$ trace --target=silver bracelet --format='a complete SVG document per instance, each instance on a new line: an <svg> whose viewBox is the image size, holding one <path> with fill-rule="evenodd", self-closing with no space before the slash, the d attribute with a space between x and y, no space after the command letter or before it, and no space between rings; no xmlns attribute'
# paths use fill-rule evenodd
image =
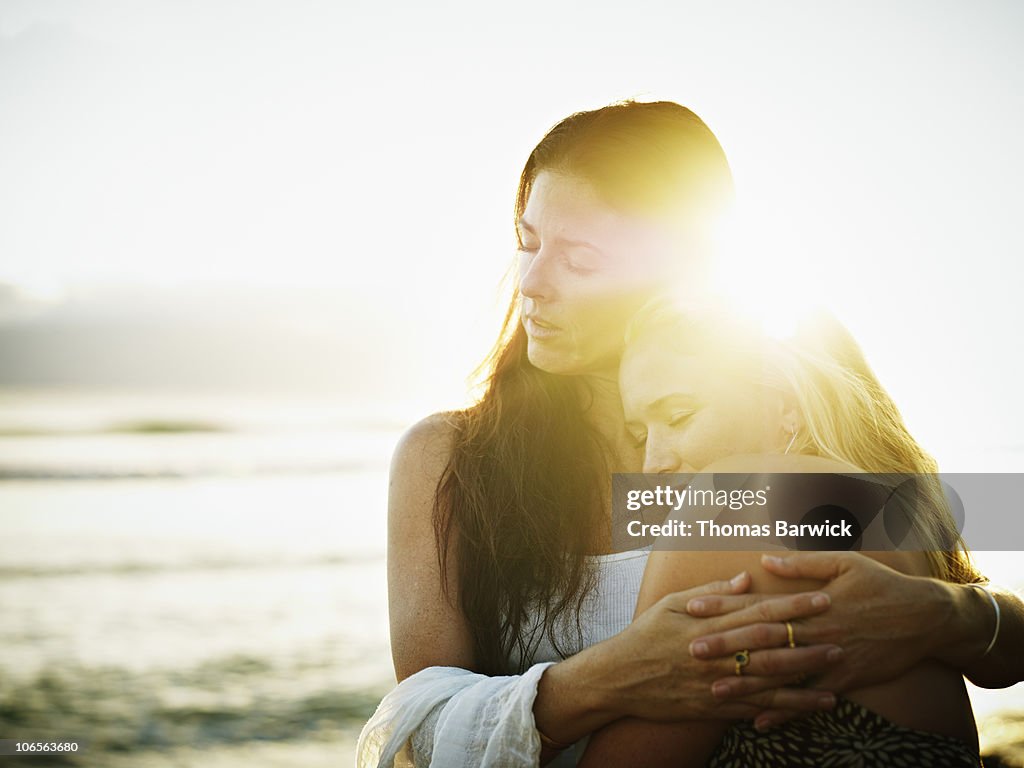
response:
<svg viewBox="0 0 1024 768"><path fill-rule="evenodd" d="M974 583L967 585L980 590L987 595L994 608L995 614L995 628L990 642L981 657L984 658L993 648L997 640L1001 622L1001 611L997 600L990 590L986 586L979 584Z"/></svg>

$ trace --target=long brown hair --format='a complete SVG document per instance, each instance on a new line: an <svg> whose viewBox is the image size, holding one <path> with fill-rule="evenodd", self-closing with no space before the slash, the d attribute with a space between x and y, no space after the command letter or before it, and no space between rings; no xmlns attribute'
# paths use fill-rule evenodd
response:
<svg viewBox="0 0 1024 768"><path fill-rule="evenodd" d="M542 631L560 648L556 622L574 612L577 632L581 636L579 613L593 578L586 556L603 521L602 489L608 473L606 445L586 416L589 395L584 377L550 374L533 366L527 356L527 338L520 322L518 289L514 291L497 343L480 370L485 374L482 396L476 404L457 414L452 455L438 485L434 509L434 526L442 575L447 573L448 557L456 555L459 603L473 636L476 669L487 674L510 674L510 656L529 664L531 645ZM551 129L531 153L522 172L515 203L515 221L523 215L534 181L541 170L557 171L584 180L610 204L628 209L666 212L685 226L700 227L703 216L732 197L732 179L723 150L710 130L693 112L673 102L625 102L569 116ZM535 607L541 612L539 624L529 620Z"/></svg>

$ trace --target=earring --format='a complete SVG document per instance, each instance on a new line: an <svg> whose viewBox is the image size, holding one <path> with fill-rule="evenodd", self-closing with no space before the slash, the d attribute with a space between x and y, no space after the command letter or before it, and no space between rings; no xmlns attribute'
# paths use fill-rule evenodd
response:
<svg viewBox="0 0 1024 768"><path fill-rule="evenodd" d="M788 454L796 438L797 434L799 430L798 428L794 428L791 439L784 453L784 455Z"/></svg>

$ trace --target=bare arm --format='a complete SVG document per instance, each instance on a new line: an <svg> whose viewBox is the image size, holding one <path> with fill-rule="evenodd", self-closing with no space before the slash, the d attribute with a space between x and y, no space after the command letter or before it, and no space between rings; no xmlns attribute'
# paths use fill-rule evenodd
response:
<svg viewBox="0 0 1024 768"><path fill-rule="evenodd" d="M712 581L683 591L671 592L645 603L645 608L624 631L545 670L534 706L535 723L547 736L567 744L573 742L622 717L634 717L663 723L685 719L750 717L769 707L798 711L828 709L834 704L821 698L822 691L781 687L796 675L825 670L839 660L830 654L843 651L833 644L819 644L793 649L779 647L778 638L765 632L749 646L760 650L747 669L754 686L742 699L723 702L711 695L711 682L733 668L729 660L708 663L696 659L685 650L692 639L702 632L747 626L769 627L768 623L826 612L829 602L822 593L814 592L775 597L743 594L750 586L750 577L745 573L733 580ZM735 611L706 622L687 613L688 602L711 595L732 595L738 602Z"/></svg>
<svg viewBox="0 0 1024 768"><path fill-rule="evenodd" d="M949 664L980 686L994 688L1011 686L1024 679L1024 659L1018 650L1024 646L1024 603L1010 592L997 592L1002 618L998 641L990 653L981 657L994 631L994 612L990 601L976 589L931 578L898 573L859 553L790 553L779 559L766 558L764 567L782 578L816 578L830 580L825 590L833 597L834 607L827 615L800 622L800 642L837 642L847 651L843 662L815 682L821 687L840 692L892 679L924 659L933 658ZM728 654L747 640L745 629L700 638L705 644L704 659ZM713 616L732 608L729 596L705 599L700 615ZM788 718L778 711L766 711L756 722L765 725L775 725ZM744 696L745 686L732 683L724 696Z"/></svg>
<svg viewBox="0 0 1024 768"><path fill-rule="evenodd" d="M815 604L808 593L770 600L751 595L737 604L734 611L710 621L688 616L685 604L694 597L718 592L740 596L750 586L743 578L735 584L716 583L664 597L625 631L546 669L540 679L533 710L536 723L551 738L568 744L619 718L628 715L667 720L707 715L743 717L769 707L802 710L822 708L815 692L778 687L774 675L820 672L830 666L828 645L765 652L750 669L751 676L762 681L763 687L741 700L723 703L710 696L710 683L729 666L698 661L685 651L690 639L702 632L724 630L754 622L775 621L812 615L828 610L828 602ZM451 666L474 669L471 633L458 605L455 557L448 558L450 599L443 592L433 526L433 505L438 482L449 460L454 432L446 414L439 414L420 421L404 435L395 452L391 468L388 521L388 574L391 641L395 674L399 681L429 666ZM541 756L542 764L555 754L546 750ZM772 644L751 644L755 648L776 646Z"/></svg>
<svg viewBox="0 0 1024 768"><path fill-rule="evenodd" d="M454 600L449 600L443 594L432 520L435 490L450 454L452 433L444 414L437 414L416 424L402 438L393 456L389 482L387 569L391 648L396 677L399 682L422 669L432 666L452 666L473 669L472 644L467 625ZM449 582L454 585L454 560L450 559Z"/></svg>
<svg viewBox="0 0 1024 768"><path fill-rule="evenodd" d="M840 593L848 593L858 612L863 610L855 590L870 589L876 596L872 602L896 617L905 603L912 602L918 607L913 611L918 620L908 633L897 627L899 634L888 642L916 647L921 658L929 657L943 661L961 672L977 685L990 688L1008 687L1024 680L1024 656L1019 652L1024 646L1024 602L1010 591L993 590L1000 606L1001 624L996 644L988 654L984 654L995 630L995 612L990 600L976 588L925 577L906 576L872 568L857 554L828 555L790 555L778 564L768 562L765 566L781 576L799 578L816 577L836 580L829 588L838 602ZM896 652L900 658L910 655L903 647L896 647ZM849 685L845 677L837 677L838 682ZM843 675L843 668L837 668L832 674ZM870 660L865 649L865 662ZM862 582L859 589L854 581Z"/></svg>
<svg viewBox="0 0 1024 768"><path fill-rule="evenodd" d="M603 728L591 739L581 764L583 768L620 764L628 756L627 764L641 768L683 768L704 766L730 724L723 713L720 718L669 723L632 718L617 721ZM636 616L640 615L666 594L686 589L709 579L721 578L736 570L748 570L756 574L752 585L759 593L779 593L801 589L815 589L819 584L813 581L789 582L773 577L757 567L759 560L757 553L735 552L689 552L653 551L649 559L637 603ZM814 693L825 703L835 701L830 694ZM773 683L780 686L794 681L781 676ZM752 662L770 651L763 650L751 655Z"/></svg>
<svg viewBox="0 0 1024 768"><path fill-rule="evenodd" d="M990 600L975 588L939 582L945 594L937 598L937 606L946 612L948 633L938 639L938 646L932 654L960 671L976 685L988 688L1002 688L1011 686L1024 680L1024 654L1020 653L1024 645L1024 601L1011 591L991 588L999 604L1001 618L997 641L988 653L984 654L995 629L995 612Z"/></svg>
<svg viewBox="0 0 1024 768"><path fill-rule="evenodd" d="M453 553L448 559L448 582L453 593L447 598L443 591L433 524L433 505L437 487L451 454L453 428L445 414L437 414L421 421L408 430L399 443L392 459L389 484L388 539L388 586L391 643L394 668L398 682L429 666L451 666L474 670L473 643L467 623L458 606L457 562ZM594 659L589 658L564 661L556 674L544 674L538 695L546 719L556 727L569 723L593 723L596 728L613 716L597 700L597 685L586 682L596 676L583 672ZM556 753L546 749L541 756L542 763L549 761Z"/></svg>

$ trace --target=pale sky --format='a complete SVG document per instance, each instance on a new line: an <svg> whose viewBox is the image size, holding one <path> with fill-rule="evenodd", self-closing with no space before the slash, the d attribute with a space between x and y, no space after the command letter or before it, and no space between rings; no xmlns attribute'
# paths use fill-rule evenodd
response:
<svg viewBox="0 0 1024 768"><path fill-rule="evenodd" d="M720 270L733 290L776 314L809 299L827 304L848 324L921 439L949 450L962 441L1021 446L1024 418L1017 396L1024 373L1018 334L1024 326L1020 179L1024 178L1024 4L1012 2L648 2L587 3L177 2L65 2L0 0L0 280L53 300L80 284L187 285L201 280L336 292L339 305L390 304L398 333L421 317L444 332L443 379L455 388L495 335L495 286L513 255L511 211L517 175L530 149L551 125L569 113L630 96L674 99L696 110L718 135L733 166L740 198L741 248Z"/></svg>

